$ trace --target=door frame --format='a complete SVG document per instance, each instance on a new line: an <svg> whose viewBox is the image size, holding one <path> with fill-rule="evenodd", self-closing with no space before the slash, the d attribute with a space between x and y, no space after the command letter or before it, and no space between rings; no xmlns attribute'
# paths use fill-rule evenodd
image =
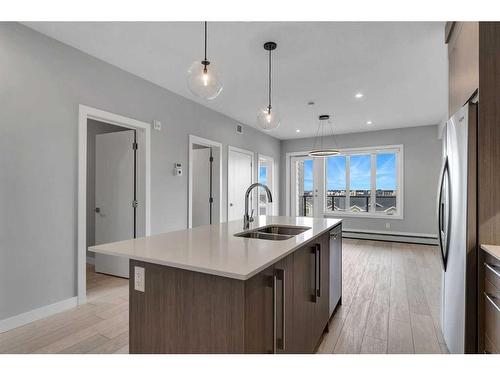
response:
<svg viewBox="0 0 500 375"><path fill-rule="evenodd" d="M145 200L145 235L150 235L151 231L151 127L149 123L144 122L95 108L80 104L79 108L78 131L78 204L77 227L77 296L79 305L86 303L86 235L87 219L86 215L87 181L87 120L90 119L124 127L138 131L139 136L143 135L144 143L145 173L144 172Z"/></svg>
<svg viewBox="0 0 500 375"><path fill-rule="evenodd" d="M272 194L273 200L271 204L272 209L271 216L275 215L275 212L277 212L277 207L278 197L276 193L278 190L276 187L277 183L276 176L276 164L274 158L270 156L259 153L257 155L257 181L259 181L260 171L260 160L263 159L271 162L272 164L271 178L272 182L272 188L270 189ZM258 214L258 206L259 202L257 197L256 207L256 211Z"/></svg>
<svg viewBox="0 0 500 375"><path fill-rule="evenodd" d="M193 145L197 144L209 147L215 147L219 149L219 193L219 222L223 222L223 210L222 195L223 197L222 168L223 165L222 160L223 159L222 152L222 143L190 134L189 137L189 144L188 167L188 228L192 228L192 201L193 179L192 169L193 157Z"/></svg>
<svg viewBox="0 0 500 375"><path fill-rule="evenodd" d="M255 164L255 152L234 146L228 145L227 160L227 170L226 189L227 193L226 200L226 209L227 217L226 215L227 220L225 221L229 221L229 173L230 151L234 151L249 155L250 155L252 159L251 170L251 185L256 181ZM254 191L251 196L252 202L250 207L253 207L253 205L256 200L256 191Z"/></svg>

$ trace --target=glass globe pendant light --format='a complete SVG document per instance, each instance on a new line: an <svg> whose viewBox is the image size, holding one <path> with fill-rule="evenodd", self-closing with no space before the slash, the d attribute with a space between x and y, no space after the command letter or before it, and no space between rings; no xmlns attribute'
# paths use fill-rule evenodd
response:
<svg viewBox="0 0 500 375"><path fill-rule="evenodd" d="M207 58L207 22L204 22L204 59L201 61L194 61L191 65L187 73L187 81L190 91L197 96L209 100L215 99L221 92L223 87L213 64Z"/></svg>
<svg viewBox="0 0 500 375"><path fill-rule="evenodd" d="M269 70L268 105L265 109L260 110L257 116L257 123L260 128L264 130L269 131L278 128L280 124L280 120L276 110L272 108L271 101L272 77L272 62L271 55L272 51L277 48L277 44L274 42L266 42L264 45L264 49L269 52Z"/></svg>
<svg viewBox="0 0 500 375"><path fill-rule="evenodd" d="M325 137L325 127L331 126L332 130L331 134L333 139L332 143L336 143L335 142L333 131L333 125L329 123L330 115L320 115L318 128L314 142L313 150L309 152L309 156L318 158L321 157L327 157L337 155L341 152L335 147L328 147L324 139Z"/></svg>

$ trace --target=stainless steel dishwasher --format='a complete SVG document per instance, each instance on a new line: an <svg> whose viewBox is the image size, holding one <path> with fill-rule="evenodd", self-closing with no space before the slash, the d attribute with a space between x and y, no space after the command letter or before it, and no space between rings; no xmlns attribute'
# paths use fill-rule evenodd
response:
<svg viewBox="0 0 500 375"><path fill-rule="evenodd" d="M341 304L342 290L342 224L339 224L330 231L330 295L329 302L330 300L329 308L330 318L338 304Z"/></svg>

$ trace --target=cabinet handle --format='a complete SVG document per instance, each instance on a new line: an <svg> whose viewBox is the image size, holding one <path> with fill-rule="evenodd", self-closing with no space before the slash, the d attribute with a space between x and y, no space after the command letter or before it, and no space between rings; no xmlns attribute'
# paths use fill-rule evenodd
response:
<svg viewBox="0 0 500 375"><path fill-rule="evenodd" d="M286 306L285 301L286 290L285 283L285 269L275 269L273 277L273 343L273 352L276 353L278 349L285 350L285 318L286 314L285 307ZM281 302L282 306L281 307L282 314L281 319L282 330L281 331L281 338L277 338L277 288L278 280L282 283Z"/></svg>
<svg viewBox="0 0 500 375"><path fill-rule="evenodd" d="M484 294L487 299L495 308L499 313L500 311L500 305L499 305L494 301L499 299L488 293L484 292Z"/></svg>
<svg viewBox="0 0 500 375"><path fill-rule="evenodd" d="M493 265L487 264L489 263L484 263L485 267L491 271L498 277L500 278L500 271L496 269L499 267Z"/></svg>
<svg viewBox="0 0 500 375"><path fill-rule="evenodd" d="M318 262L318 279L317 286L318 284L317 291L317 297L321 297L321 274L322 262L321 247L319 243L317 246Z"/></svg>
<svg viewBox="0 0 500 375"><path fill-rule="evenodd" d="M273 277L273 353L277 353L277 327L276 329L277 323L277 303L276 299L277 295L276 291L277 283L277 276L276 272L274 272Z"/></svg>
<svg viewBox="0 0 500 375"><path fill-rule="evenodd" d="M280 279L282 284L282 293L281 297L282 309L282 315L281 319L282 329L282 336L278 341L277 345L280 350L285 350L285 318L286 314L285 310L286 308L285 299L286 291L285 274L285 270L283 269L278 270L278 271L281 275Z"/></svg>
<svg viewBox="0 0 500 375"><path fill-rule="evenodd" d="M320 261L320 244L315 244L313 249L314 255L314 290L312 298L313 303L317 303L318 299L319 296L320 298L320 289L318 280L320 275L319 265Z"/></svg>

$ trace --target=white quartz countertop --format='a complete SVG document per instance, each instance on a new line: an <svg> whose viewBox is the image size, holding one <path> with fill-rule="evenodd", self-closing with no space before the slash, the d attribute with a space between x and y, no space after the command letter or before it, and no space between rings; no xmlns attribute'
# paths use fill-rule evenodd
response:
<svg viewBox="0 0 500 375"><path fill-rule="evenodd" d="M481 244L481 248L485 251L489 253L491 255L496 258L500 261L500 246L496 245Z"/></svg>
<svg viewBox="0 0 500 375"><path fill-rule="evenodd" d="M114 255L136 260L194 271L242 280L248 279L286 256L313 239L341 223L341 219L271 216L258 216L250 226L250 230L271 224L304 226L312 228L289 239L278 241L237 237L233 235L243 231L243 221L240 220L176 231L129 240L93 246L88 249L97 253Z"/></svg>

